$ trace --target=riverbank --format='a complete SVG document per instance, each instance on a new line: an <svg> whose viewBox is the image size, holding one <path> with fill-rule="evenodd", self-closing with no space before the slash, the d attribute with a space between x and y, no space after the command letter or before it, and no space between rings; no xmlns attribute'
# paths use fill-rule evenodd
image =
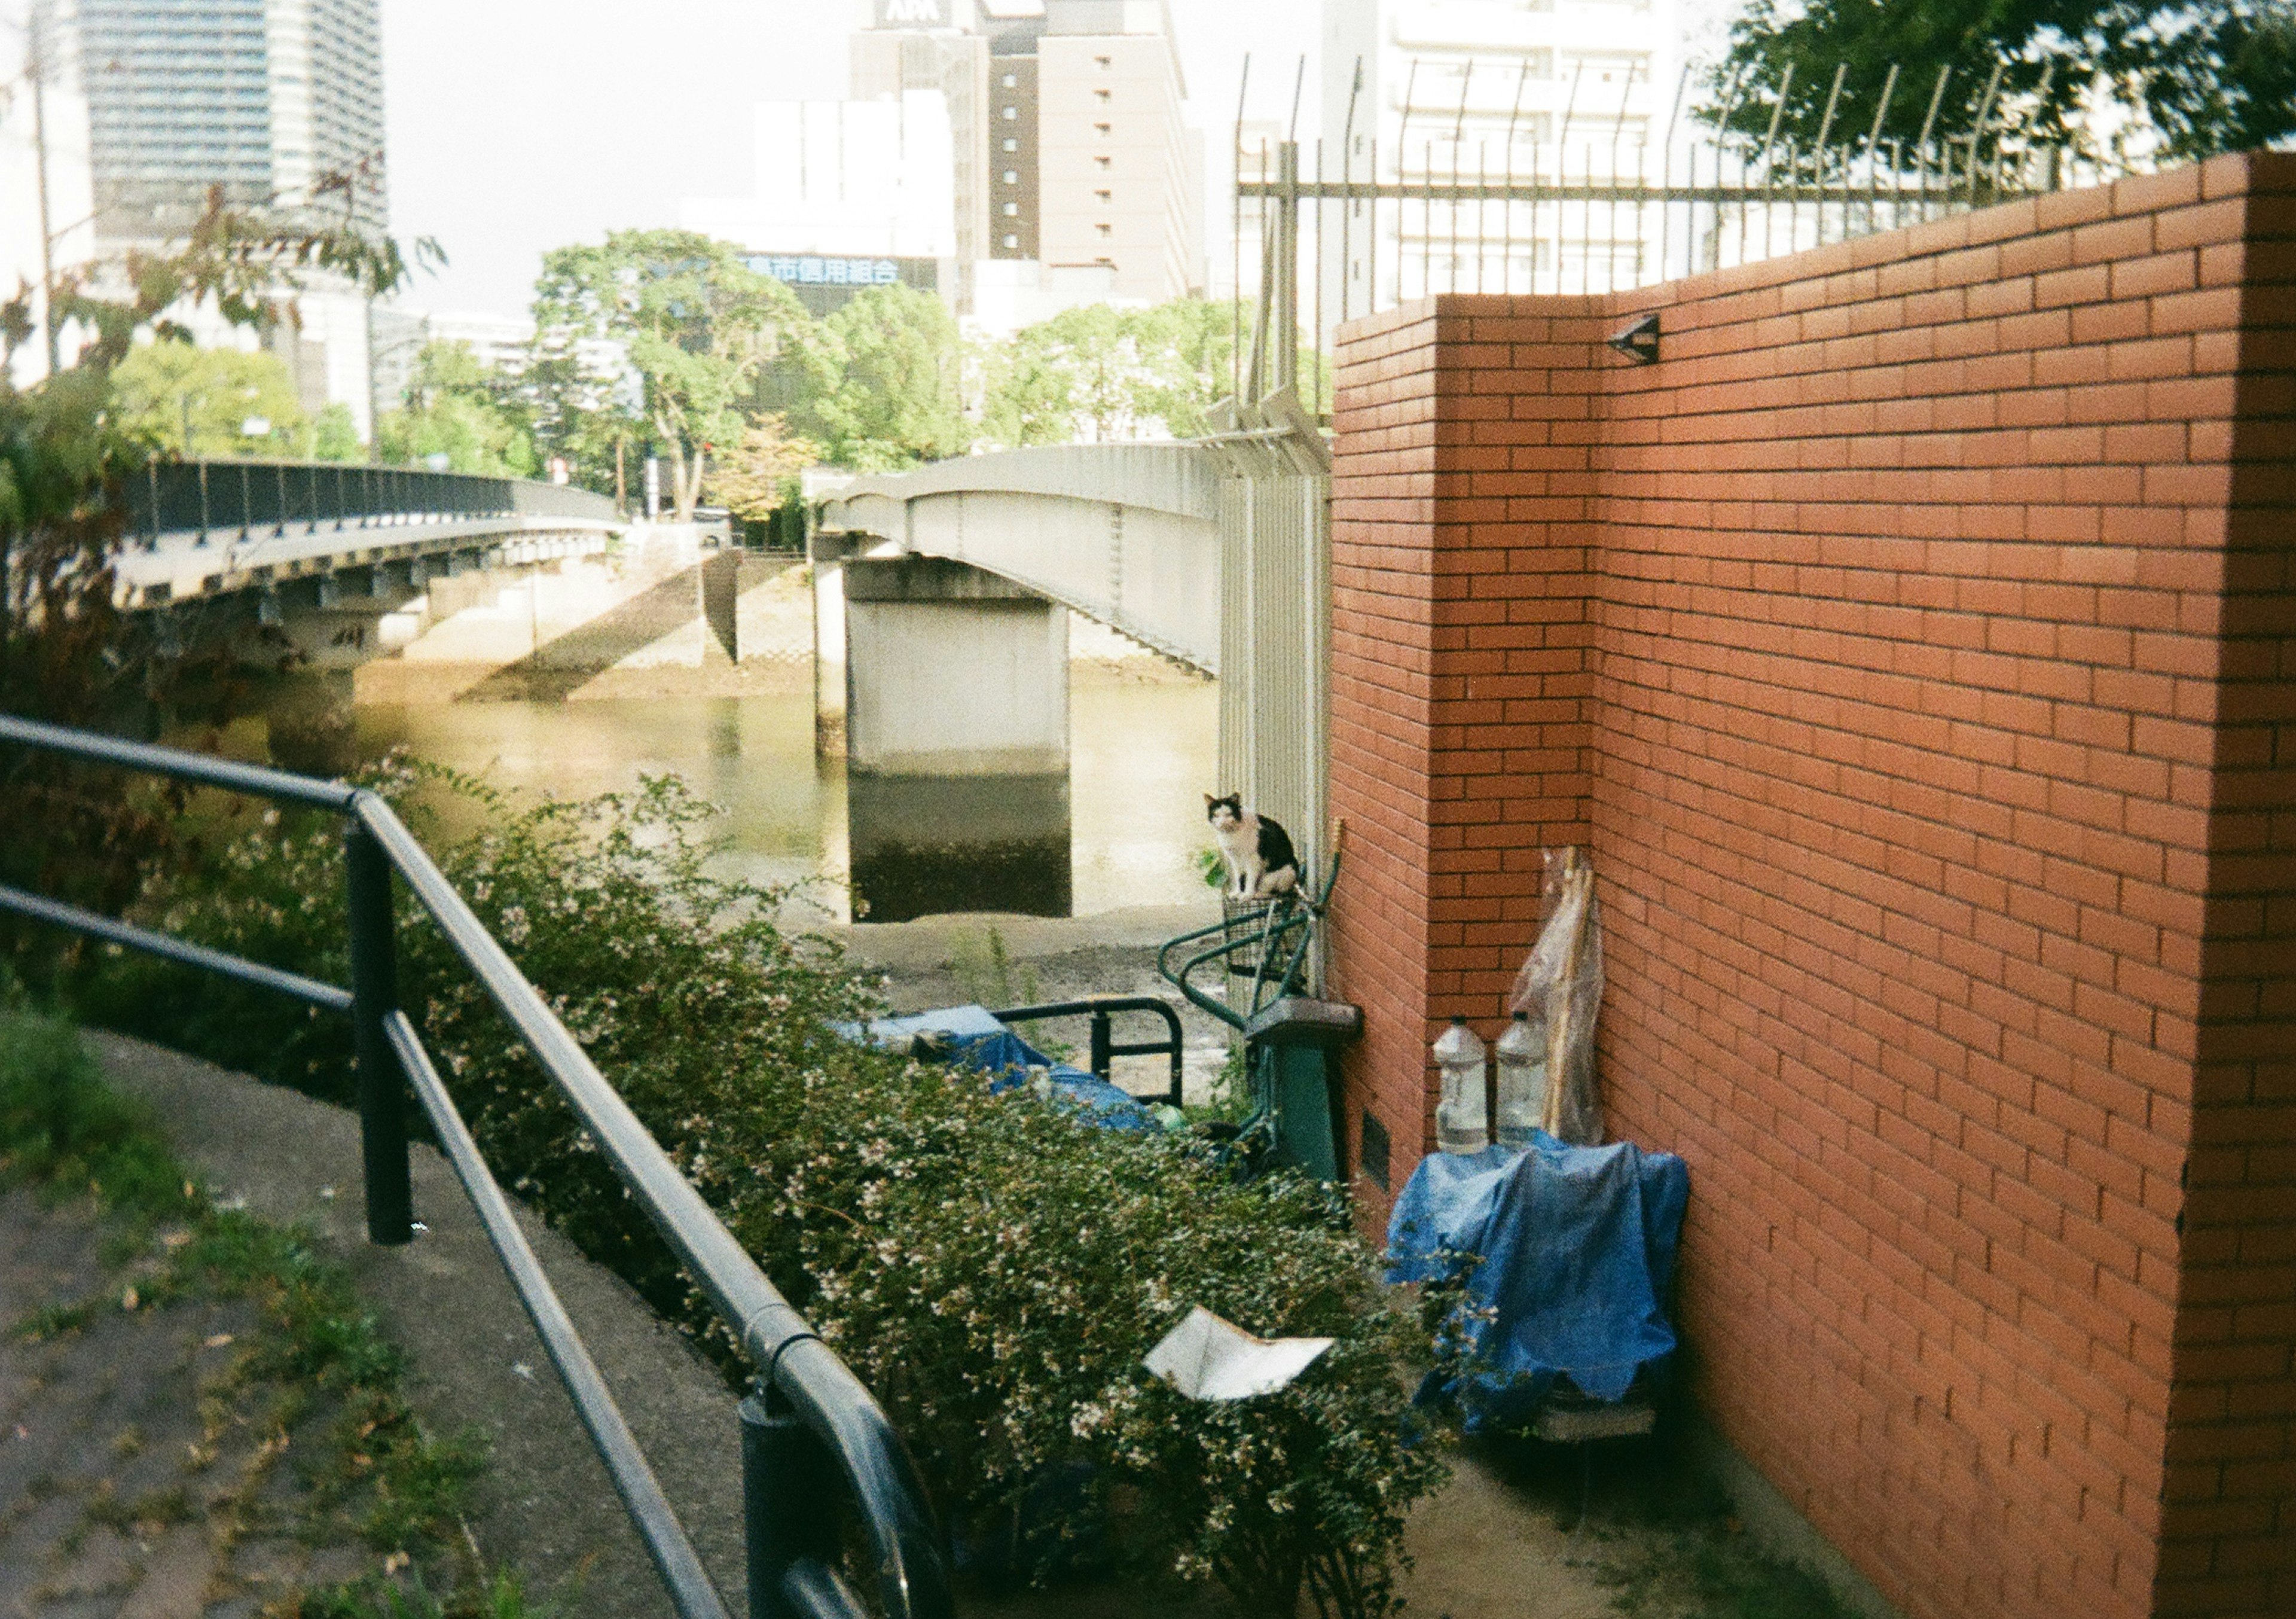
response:
<svg viewBox="0 0 2296 1619"><path fill-rule="evenodd" d="M881 990L895 1012L906 1013L975 1002L996 1008L1111 995L1159 997L1180 1014L1184 1040L1184 1098L1191 1105L1210 1101L1231 1048L1227 1026L1187 1004L1156 972L1157 949L1168 939L1220 919L1218 900L1208 890L1201 904L1131 907L1069 919L980 913L939 916L895 924L816 924L810 928L878 974ZM1114 1059L1112 1078L1136 1095L1161 1095L1169 1080L1165 1058L1135 1056ZM1062 1040L1082 1050L1086 1019L1037 1024L1024 1035ZM1119 1025L1119 1040L1157 1037L1161 1027L1136 1013Z"/></svg>

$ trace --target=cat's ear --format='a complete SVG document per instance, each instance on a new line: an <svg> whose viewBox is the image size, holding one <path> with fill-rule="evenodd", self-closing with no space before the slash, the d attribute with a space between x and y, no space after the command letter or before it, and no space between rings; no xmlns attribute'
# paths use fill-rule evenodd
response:
<svg viewBox="0 0 2296 1619"><path fill-rule="evenodd" d="M1206 792L1203 795L1205 803L1208 810L1217 805L1220 801L1215 795Z"/></svg>

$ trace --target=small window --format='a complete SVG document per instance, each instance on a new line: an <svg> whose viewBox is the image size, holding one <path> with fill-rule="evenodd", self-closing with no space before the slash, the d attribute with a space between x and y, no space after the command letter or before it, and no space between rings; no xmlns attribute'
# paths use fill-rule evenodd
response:
<svg viewBox="0 0 2296 1619"><path fill-rule="evenodd" d="M1109 203L1111 200L1111 192L1108 189L1098 189L1094 193L1096 199L1103 203Z"/></svg>
<svg viewBox="0 0 2296 1619"><path fill-rule="evenodd" d="M1003 181L1006 185L1017 185L1020 177L1017 170L1009 169L1003 172Z"/></svg>
<svg viewBox="0 0 2296 1619"><path fill-rule="evenodd" d="M1020 210L1017 201L1006 201L1003 206L1003 213L1008 217L1016 217Z"/></svg>
<svg viewBox="0 0 2296 1619"><path fill-rule="evenodd" d="M1106 55L1098 55L1094 58L1096 67L1103 70L1109 70L1112 64L1112 57Z"/></svg>
<svg viewBox="0 0 2296 1619"><path fill-rule="evenodd" d="M1104 154L1095 155L1094 160L1097 168L1103 170L1111 168L1112 160L1111 156Z"/></svg>
<svg viewBox="0 0 2296 1619"><path fill-rule="evenodd" d="M1008 234L1003 237L1003 245L1007 249L1017 249L1020 243L1020 239L1017 234Z"/></svg>
<svg viewBox="0 0 2296 1619"><path fill-rule="evenodd" d="M1016 137L1005 137L1002 144L1002 150L1008 152L1016 152L1019 148L1019 143Z"/></svg>
<svg viewBox="0 0 2296 1619"><path fill-rule="evenodd" d="M1017 87L1018 82L1017 74L1008 74L1003 76L1002 82L1003 87L1013 88Z"/></svg>
<svg viewBox="0 0 2296 1619"><path fill-rule="evenodd" d="M1097 101L1103 103L1111 103L1112 96L1112 92L1107 89L1095 89L1094 94Z"/></svg>
<svg viewBox="0 0 2296 1619"><path fill-rule="evenodd" d="M1103 136L1109 135L1111 130L1111 125L1106 122L1097 122L1094 127L1097 133Z"/></svg>
<svg viewBox="0 0 2296 1619"><path fill-rule="evenodd" d="M1009 105L1003 109L1002 117L1008 121L1016 120L1019 115L1017 107Z"/></svg>
<svg viewBox="0 0 2296 1619"><path fill-rule="evenodd" d="M1107 222L1100 222L1095 225L1096 233L1100 237L1108 238L1112 236L1112 225Z"/></svg>

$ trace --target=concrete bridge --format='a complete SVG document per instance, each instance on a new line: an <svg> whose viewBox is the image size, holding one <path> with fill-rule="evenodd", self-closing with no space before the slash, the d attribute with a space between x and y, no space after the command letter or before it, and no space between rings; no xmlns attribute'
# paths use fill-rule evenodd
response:
<svg viewBox="0 0 2296 1619"><path fill-rule="evenodd" d="M598 554L627 526L607 497L584 489L512 478L325 463L230 460L152 464L127 486L129 539L114 563L121 605L158 620L163 642L214 642L253 628L276 631L319 670L348 669L397 650L435 622L469 607L488 604L521 574L569 558ZM693 612L708 617L732 653L732 594L705 567Z"/></svg>
<svg viewBox="0 0 2296 1619"><path fill-rule="evenodd" d="M1323 854L1329 463L1322 435L1286 392L1234 415L1226 431L1193 441L1032 448L968 457L857 481L824 503L815 543L824 710L840 716L854 801L856 877L867 859L864 798L914 792L919 782L976 777L995 780L1007 802L1042 801L1064 821L1069 735L1067 612L1079 612L1178 662L1220 679L1221 783L1284 822L1311 860Z"/></svg>
<svg viewBox="0 0 2296 1619"><path fill-rule="evenodd" d="M1079 612L1208 676L1220 672L1221 459L1211 448L1193 441L1038 448L950 460L909 473L863 477L825 503L819 527L837 555L872 563L913 556L942 558L1001 577L1042 600ZM942 570L937 577L954 582L963 571Z"/></svg>

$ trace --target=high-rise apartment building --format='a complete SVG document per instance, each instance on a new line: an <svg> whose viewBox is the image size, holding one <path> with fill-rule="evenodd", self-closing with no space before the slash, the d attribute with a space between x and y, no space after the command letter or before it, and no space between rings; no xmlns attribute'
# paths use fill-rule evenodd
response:
<svg viewBox="0 0 2296 1619"><path fill-rule="evenodd" d="M1683 51L1677 0L1325 0L1320 162L1326 178L1438 183L1529 177L1602 182L1655 169L1681 89ZM1336 224L1325 260L1325 320L1396 299L1444 292L1603 291L1636 283L1651 258L1650 221L1638 210L1560 214L1554 205L1434 202L1374 209L1352 204L1343 254ZM1302 168L1312 168L1318 153L1302 152Z"/></svg>
<svg viewBox="0 0 2296 1619"><path fill-rule="evenodd" d="M1164 0L1048 0L1046 27L1037 49L1039 258L1047 264L1095 264L1109 267L1117 295L1160 300L1203 289L1201 140L1183 123L1185 86Z"/></svg>
<svg viewBox="0 0 2296 1619"><path fill-rule="evenodd" d="M86 152L97 254L178 238L199 217L216 187L229 204L292 218L316 210L373 232L387 226L379 0L37 0L45 43L78 112L78 127L61 136ZM205 345L266 348L280 357L308 413L343 405L365 437L373 405L366 301L349 288L312 276L280 300L279 319L258 333L231 326L209 306L172 312Z"/></svg>
<svg viewBox="0 0 2296 1619"><path fill-rule="evenodd" d="M236 206L284 209L349 205L354 224L380 230L387 220L379 0L48 0L56 35L69 39L85 102L99 238L115 242L161 239L178 233L200 212L212 186ZM317 195L331 178L349 182L349 194Z"/></svg>

